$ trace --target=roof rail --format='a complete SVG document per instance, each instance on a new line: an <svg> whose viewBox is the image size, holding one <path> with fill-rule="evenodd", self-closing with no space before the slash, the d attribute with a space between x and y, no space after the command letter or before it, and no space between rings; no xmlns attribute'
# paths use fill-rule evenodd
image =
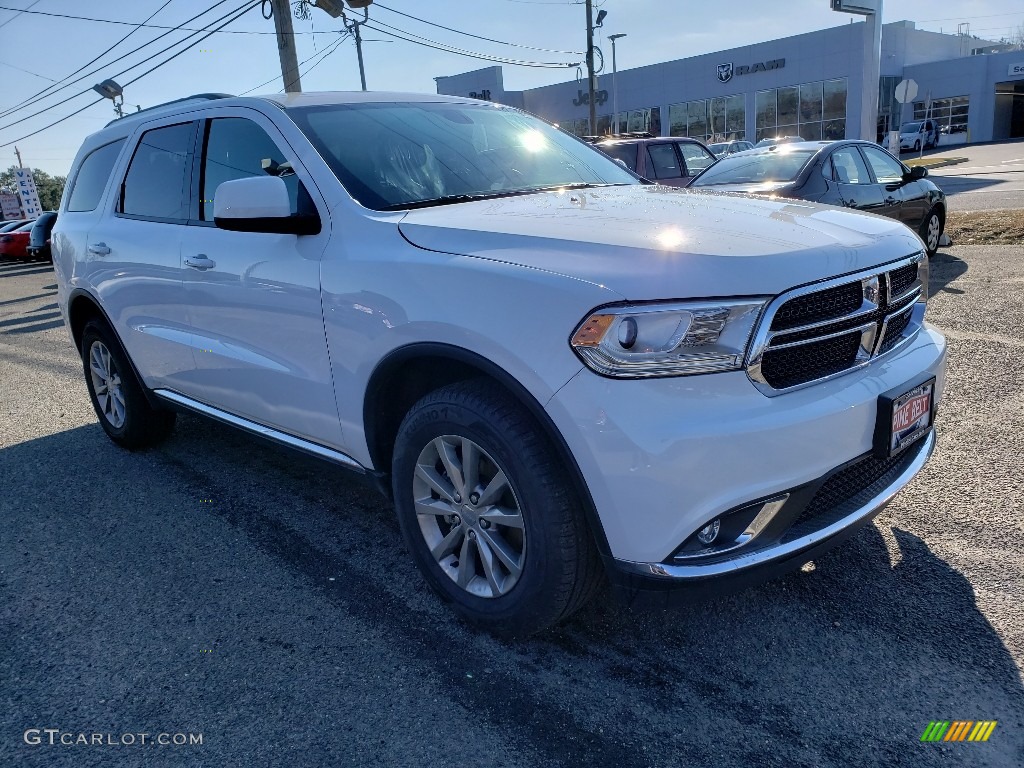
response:
<svg viewBox="0 0 1024 768"><path fill-rule="evenodd" d="M224 98L232 98L234 94L218 93L200 93L148 107L133 113L128 113L107 123L104 127L108 127L121 120L176 104L196 100L212 100Z"/></svg>

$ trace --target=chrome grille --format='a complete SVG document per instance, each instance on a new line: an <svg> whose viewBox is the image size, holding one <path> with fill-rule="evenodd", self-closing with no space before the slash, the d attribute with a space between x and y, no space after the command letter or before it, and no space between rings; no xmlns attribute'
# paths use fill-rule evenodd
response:
<svg viewBox="0 0 1024 768"><path fill-rule="evenodd" d="M927 279L927 267L922 253L889 265L789 291L771 301L755 335L747 363L748 376L764 394L776 395L843 374L868 364L876 357L893 351L917 332L923 319L924 305L921 301L924 289L922 279Z"/></svg>

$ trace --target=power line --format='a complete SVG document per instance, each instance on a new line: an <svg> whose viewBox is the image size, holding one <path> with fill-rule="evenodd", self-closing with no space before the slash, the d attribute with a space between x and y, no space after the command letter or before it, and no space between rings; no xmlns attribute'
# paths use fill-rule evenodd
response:
<svg viewBox="0 0 1024 768"><path fill-rule="evenodd" d="M94 58L71 73L61 79L65 81L77 74L87 67L91 65L111 51L140 29L142 25L137 25L130 31L111 46ZM44 97L50 90L55 87L51 85L15 105L0 112L0 117L4 117L35 99ZM145 20L149 21L173 1L167 0L157 10ZM69 86L65 85L51 92L55 93ZM60 81L53 81L56 85Z"/></svg>
<svg viewBox="0 0 1024 768"><path fill-rule="evenodd" d="M61 101L46 107L26 116L0 127L1 130L14 126L66 103L90 91L90 89L74 94ZM241 5L234 10L212 21L203 29L197 31L179 40L151 55L149 60L166 52L183 42L208 29L210 24L214 24L241 10ZM108 65L102 65L93 71L70 82L48 95L52 96L64 88L82 80L98 72ZM142 65L146 62L140 62L110 76L114 79ZM124 58L138 51L170 33L168 32L126 54ZM222 0L216 5L220 5L229 0ZM198 15L204 15L206 11Z"/></svg>
<svg viewBox="0 0 1024 768"><path fill-rule="evenodd" d="M0 28L8 24L23 13L27 12L33 7L38 4L42 0L36 0L25 9L16 9L4 8L4 10L11 10L16 11L15 15L6 20L2 23L0 23Z"/></svg>
<svg viewBox="0 0 1024 768"><path fill-rule="evenodd" d="M204 29L187 28L178 26L156 25L144 23L140 24L132 22L117 20L38 11L25 11L23 13L74 20L129 26L140 26L146 28L200 32ZM276 32L248 30L225 30L223 34L276 35ZM0 6L0 10L20 10L4 6ZM300 34L312 34L304 32ZM204 13L212 9L207 9Z"/></svg>
<svg viewBox="0 0 1024 768"><path fill-rule="evenodd" d="M370 23L363 23L366 27L383 34L391 35L401 40L446 52L473 58L506 64L539 68L569 68L578 66L579 62L574 63L554 62L532 62L470 51L428 39L375 20L375 22L389 29L382 29Z"/></svg>
<svg viewBox="0 0 1024 768"><path fill-rule="evenodd" d="M374 6L396 14L420 22L424 24L469 37L485 41L513 47L545 52L560 53L572 55L583 55L583 52L543 48L520 44L507 42L478 35L466 32L422 19L413 15L392 9L379 3L375 3Z"/></svg>
<svg viewBox="0 0 1024 768"><path fill-rule="evenodd" d="M7 66L14 69L41 79L46 79L53 83L58 83L59 81L53 79L28 70L6 62L0 61L0 65Z"/></svg>
<svg viewBox="0 0 1024 768"><path fill-rule="evenodd" d="M330 44L327 48L300 62L300 67L328 50L332 53L345 40L351 35L346 30L335 43ZM238 94L240 96L244 96L265 86L268 85L278 79L281 76L277 73L274 77L260 84ZM324 60L321 58L314 67ZM312 70L312 66L307 72ZM300 76L305 73L300 73Z"/></svg>
<svg viewBox="0 0 1024 768"><path fill-rule="evenodd" d="M238 12L220 26L207 33L167 59L126 83L125 87L134 83L156 70L172 61L179 56L218 32L224 27L240 18L253 9L258 5L259 0L250 0L238 9ZM0 148L12 145L43 132L79 114L92 106L106 100L102 97L69 114L37 130L18 138L0 145ZM140 65L135 65L124 72L135 68ZM173 45L177 45L185 40L183 40Z"/></svg>

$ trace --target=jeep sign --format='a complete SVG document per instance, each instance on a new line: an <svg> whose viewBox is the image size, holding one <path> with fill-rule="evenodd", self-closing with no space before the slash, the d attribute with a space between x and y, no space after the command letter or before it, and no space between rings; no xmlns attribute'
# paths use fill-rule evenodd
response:
<svg viewBox="0 0 1024 768"><path fill-rule="evenodd" d="M1010 77L1024 77L1024 62L1019 62L1010 65L1008 69L1008 73Z"/></svg>
<svg viewBox="0 0 1024 768"><path fill-rule="evenodd" d="M590 100L588 92L585 92L580 89L578 92L578 97L571 102L575 105L573 106L589 105ZM603 89L595 92L595 104L599 106L605 104L607 101L609 96L608 91Z"/></svg>
<svg viewBox="0 0 1024 768"><path fill-rule="evenodd" d="M730 81L733 77L771 70L780 69L785 67L785 58L762 62L758 62L753 65L743 65L734 67L732 63L721 64L717 66L717 77L721 82L726 83Z"/></svg>

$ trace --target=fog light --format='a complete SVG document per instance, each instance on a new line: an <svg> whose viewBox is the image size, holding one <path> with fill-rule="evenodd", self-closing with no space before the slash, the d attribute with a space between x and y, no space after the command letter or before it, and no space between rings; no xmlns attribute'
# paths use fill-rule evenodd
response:
<svg viewBox="0 0 1024 768"><path fill-rule="evenodd" d="M703 528L697 533L697 538L703 545L709 545L713 543L719 533L721 525L721 519L715 519L714 521Z"/></svg>

